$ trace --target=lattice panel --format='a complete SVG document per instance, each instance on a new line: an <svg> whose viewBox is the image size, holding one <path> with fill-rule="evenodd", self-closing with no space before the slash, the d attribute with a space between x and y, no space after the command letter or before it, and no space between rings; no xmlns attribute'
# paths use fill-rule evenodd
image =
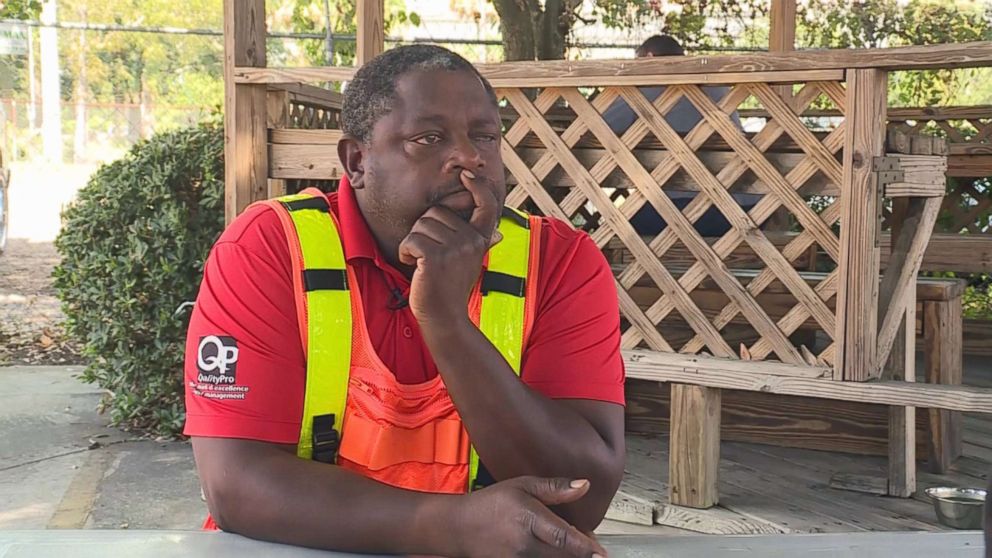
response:
<svg viewBox="0 0 992 558"><path fill-rule="evenodd" d="M510 174L508 204L538 211L584 228L605 252L615 272L623 321L622 347L711 354L729 358L776 359L791 363L833 363L839 238L836 228L841 206L836 195L842 179L841 150L846 132L843 122L827 134L812 134L797 114L816 102L844 109L846 92L840 82L805 83L792 98L782 99L780 90L761 83L738 84L714 102L714 91L694 85L669 86L652 102L634 87L611 87L594 89L547 88L530 95L516 88L497 92L507 105L503 157ZM637 120L619 136L604 122L603 112L621 97L637 113ZM770 115L761 129L743 132L731 117L742 104L761 106ZM678 106L682 111L687 103L704 117L687 133L676 132L665 117ZM775 213L786 213L793 230L783 240L762 229ZM655 213L665 222L660 231L649 233L634 228L643 209ZM703 215L719 214L729 224L719 237L704 236ZM795 268L820 251L826 273L803 275ZM758 263L743 271L730 266L742 249ZM754 194L756 202L745 210L733 195ZM820 330L817 343L799 333ZM808 200L817 195L822 206L815 211Z"/></svg>

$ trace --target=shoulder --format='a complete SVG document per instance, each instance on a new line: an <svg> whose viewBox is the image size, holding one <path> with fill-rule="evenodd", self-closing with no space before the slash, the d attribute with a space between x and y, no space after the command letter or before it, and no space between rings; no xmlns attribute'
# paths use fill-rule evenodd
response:
<svg viewBox="0 0 992 558"><path fill-rule="evenodd" d="M600 288L605 284L612 284L612 272L602 252L586 232L573 228L571 224L555 218L541 217L541 248L539 264L539 275L540 289L546 297L555 297L552 293L565 293Z"/></svg>

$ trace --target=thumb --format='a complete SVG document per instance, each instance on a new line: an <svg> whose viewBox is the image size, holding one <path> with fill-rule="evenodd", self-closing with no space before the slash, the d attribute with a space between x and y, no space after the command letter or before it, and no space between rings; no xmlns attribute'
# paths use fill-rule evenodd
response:
<svg viewBox="0 0 992 558"><path fill-rule="evenodd" d="M529 477L522 486L523 490L546 505L551 506L573 502L584 496L588 491L590 487L589 481L584 479L574 480L563 478L551 478Z"/></svg>

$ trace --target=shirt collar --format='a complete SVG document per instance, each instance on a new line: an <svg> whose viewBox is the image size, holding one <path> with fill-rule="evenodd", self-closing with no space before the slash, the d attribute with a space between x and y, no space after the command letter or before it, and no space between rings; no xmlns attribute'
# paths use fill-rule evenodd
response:
<svg viewBox="0 0 992 558"><path fill-rule="evenodd" d="M343 176L339 183L338 194L338 215L340 223L341 233L347 260L351 261L360 258L370 259L377 261L381 259L377 245L365 220L358 205L354 192L346 176Z"/></svg>

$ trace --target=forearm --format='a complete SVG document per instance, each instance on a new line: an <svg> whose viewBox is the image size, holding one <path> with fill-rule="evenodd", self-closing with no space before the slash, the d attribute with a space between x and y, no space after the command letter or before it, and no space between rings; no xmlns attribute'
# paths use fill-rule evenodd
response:
<svg viewBox="0 0 992 558"><path fill-rule="evenodd" d="M211 514L222 529L254 538L303 546L344 551L402 554L456 555L457 523L449 519L456 496L434 495L393 488L335 466L296 458L274 447L253 450L250 459L238 459L236 454L228 457L222 471L214 470L207 475L201 470Z"/></svg>
<svg viewBox="0 0 992 558"><path fill-rule="evenodd" d="M497 480L527 475L589 479L593 487L581 503L559 510L578 527L594 527L600 520L613 495L623 469L617 472L618 453L622 455L623 447L615 448L581 415L560 401L554 401L534 391L521 382L497 350L467 319L465 324L449 327L424 329L425 340L482 461Z"/></svg>

